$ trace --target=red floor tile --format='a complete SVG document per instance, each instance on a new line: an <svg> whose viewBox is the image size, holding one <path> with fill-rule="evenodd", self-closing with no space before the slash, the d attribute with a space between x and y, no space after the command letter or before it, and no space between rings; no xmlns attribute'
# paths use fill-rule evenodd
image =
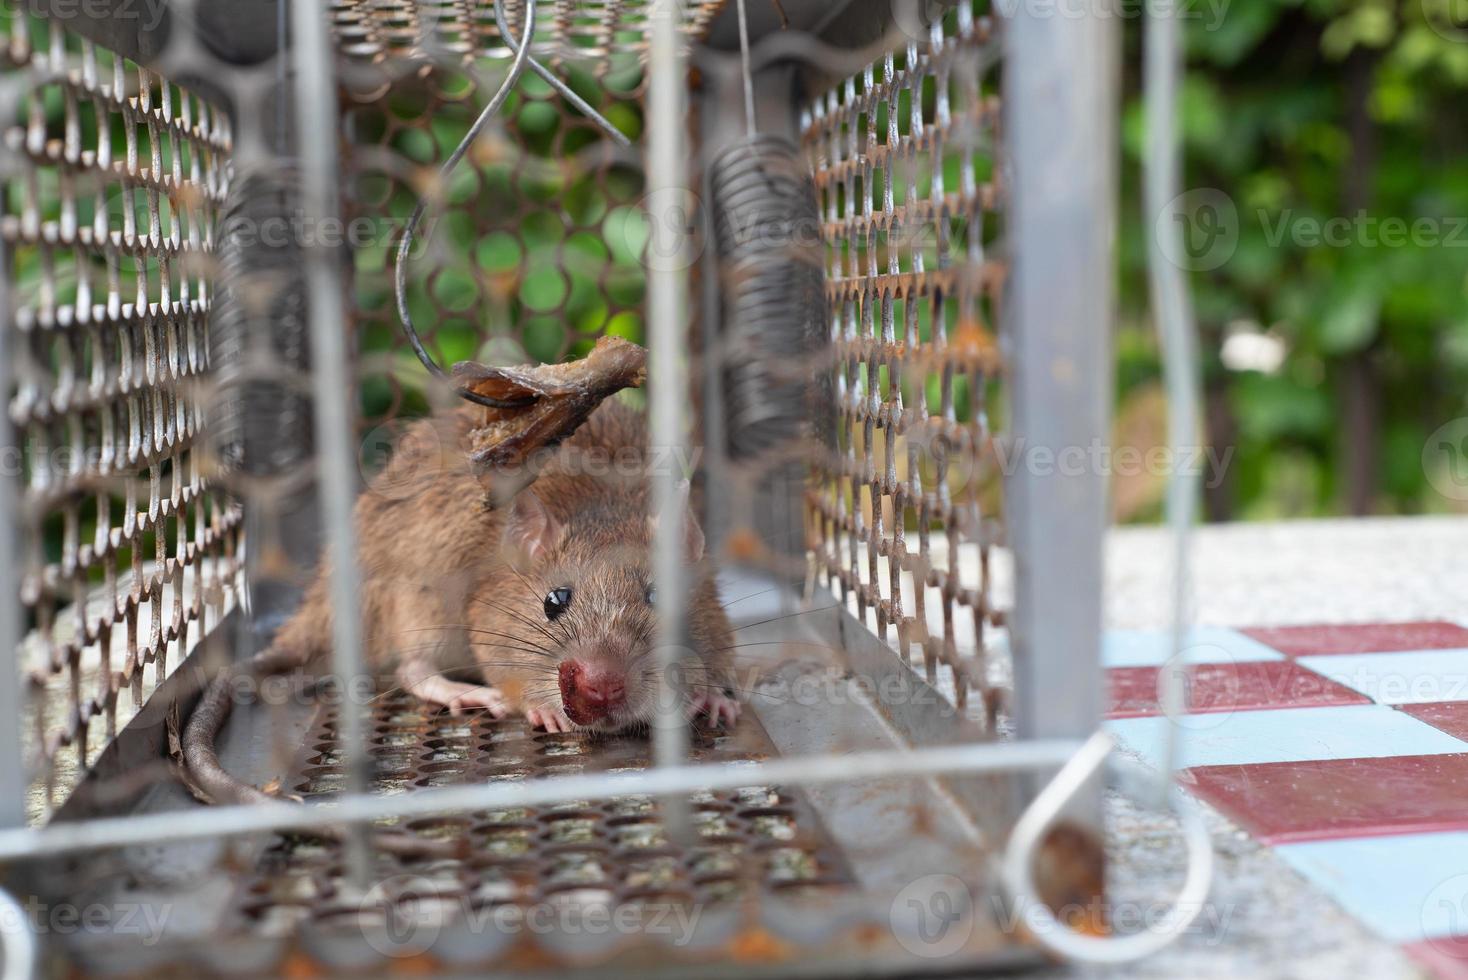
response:
<svg viewBox="0 0 1468 980"><path fill-rule="evenodd" d="M1468 980L1468 938L1452 937L1428 940L1406 944L1402 949L1412 959L1440 980Z"/></svg>
<svg viewBox="0 0 1468 980"><path fill-rule="evenodd" d="M1468 741L1468 701L1450 701L1400 705L1398 709L1415 717L1450 735Z"/></svg>
<svg viewBox="0 0 1468 980"><path fill-rule="evenodd" d="M1464 804L1463 787L1468 784L1468 753L1198 767L1184 771L1183 782L1194 794L1214 805L1262 842L1270 845L1351 837L1468 829L1468 805Z"/></svg>
<svg viewBox="0 0 1468 980"><path fill-rule="evenodd" d="M1261 627L1241 629L1242 633L1288 656L1401 651L1468 647L1468 628L1442 621L1400 623Z"/></svg>
<svg viewBox="0 0 1468 980"><path fill-rule="evenodd" d="M1223 664L1203 664L1189 667L1189 713L1202 713L1294 707L1306 707L1370 703L1367 697L1290 661L1261 661ZM1161 715L1158 686L1160 667L1127 667L1109 669L1107 673L1110 690L1109 719Z"/></svg>

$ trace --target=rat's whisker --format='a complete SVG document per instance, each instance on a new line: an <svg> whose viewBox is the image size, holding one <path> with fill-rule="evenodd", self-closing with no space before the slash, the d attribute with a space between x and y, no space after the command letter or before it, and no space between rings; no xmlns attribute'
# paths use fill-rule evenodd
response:
<svg viewBox="0 0 1468 980"><path fill-rule="evenodd" d="M498 667L507 668L552 676L556 675L556 669L537 665L527 665L522 662L486 660L475 659L467 662L464 666L485 667Z"/></svg>
<svg viewBox="0 0 1468 980"><path fill-rule="evenodd" d="M475 598L475 602L493 609L500 611L540 634L553 642L557 639L544 624L537 623L528 617L506 605L481 598Z"/></svg>
<svg viewBox="0 0 1468 980"><path fill-rule="evenodd" d="M841 608L834 604L799 611L741 625L733 628L734 632L759 626L811 613Z"/></svg>
<svg viewBox="0 0 1468 980"><path fill-rule="evenodd" d="M747 600L756 597L780 590L785 587L778 585L747 594L734 599L720 603L726 609L733 605Z"/></svg>
<svg viewBox="0 0 1468 980"><path fill-rule="evenodd" d="M466 644L469 648L496 649L522 652L535 658L543 655L540 651L530 648L522 647L511 644L494 644L470 642ZM431 644L413 647L400 647L397 651L400 656L416 654L439 649L441 645L435 644Z"/></svg>
<svg viewBox="0 0 1468 980"><path fill-rule="evenodd" d="M750 696L756 696L783 703L790 699L763 691L731 685L712 683L690 683L684 685L691 688L699 688L716 690L722 692L732 692Z"/></svg>
<svg viewBox="0 0 1468 980"><path fill-rule="evenodd" d="M522 636L479 628L465 630L472 636L492 636L510 640L522 645L523 648L540 656L553 659L559 659L560 653L540 645Z"/></svg>
<svg viewBox="0 0 1468 980"><path fill-rule="evenodd" d="M440 626L402 629L399 633L405 633L441 630L453 630L476 635L492 635L513 640L524 645L546 653L554 653L549 649L539 644L532 638L474 627L464 624L445 624Z"/></svg>
<svg viewBox="0 0 1468 980"><path fill-rule="evenodd" d="M474 658L464 662L461 667L478 666L493 666L513 668L530 672L543 674L551 676L556 674L557 669L539 664L527 664L523 661L515 660L495 660ZM456 669L461 665L456 664Z"/></svg>
<svg viewBox="0 0 1468 980"><path fill-rule="evenodd" d="M810 648L837 653L842 653L840 648L832 645L813 641L807 641L780 639L781 640L752 641L715 648L712 652L724 652L744 648L766 646L784 646Z"/></svg>

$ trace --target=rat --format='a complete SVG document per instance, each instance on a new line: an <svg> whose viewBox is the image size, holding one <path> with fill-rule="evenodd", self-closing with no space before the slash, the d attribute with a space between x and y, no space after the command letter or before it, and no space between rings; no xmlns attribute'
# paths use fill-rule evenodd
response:
<svg viewBox="0 0 1468 980"><path fill-rule="evenodd" d="M645 351L625 341L605 337L585 360L569 364L510 370L457 365L454 380L481 400L413 423L355 507L367 663L374 673L453 713L481 710L497 718L520 712L532 726L550 731L615 732L647 725L657 714L656 619L650 557L659 519L652 515L646 416L608 395L642 381ZM213 744L229 712L232 675L286 673L326 661L333 642L329 568L324 560L296 613L278 632L270 647L209 685L190 720L182 749L195 786L220 803L265 799L265 794L230 777L219 763ZM679 533L689 592L686 642L673 683L687 717L704 716L713 726L734 725L740 714L729 668L732 632L684 482Z"/></svg>

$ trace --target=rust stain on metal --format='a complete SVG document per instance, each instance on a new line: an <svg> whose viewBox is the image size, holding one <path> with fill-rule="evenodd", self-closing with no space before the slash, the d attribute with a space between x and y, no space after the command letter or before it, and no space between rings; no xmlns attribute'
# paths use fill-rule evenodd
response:
<svg viewBox="0 0 1468 980"><path fill-rule="evenodd" d="M692 794L695 841L681 845L664 829L659 801L644 796L581 800L535 808L508 808L394 822L391 829L453 846L432 857L377 853L375 874L401 886L368 909L350 900L338 842L302 835L278 835L239 891L234 928L247 934L290 935L303 926L345 928L398 912L400 902L428 894L456 908L574 904L619 907L652 903L725 904L764 894L825 894L853 886L845 862L800 793L783 787L754 785L733 790ZM645 736L598 738L583 734L549 734L532 730L523 720L441 714L398 690L372 702L374 790L391 794L429 786L542 778L567 773L640 769L651 765L651 745ZM336 707L325 706L284 786L311 804L328 804L346 785ZM694 730L691 762L759 761L773 754L766 736L751 718L731 733Z"/></svg>
<svg viewBox="0 0 1468 980"><path fill-rule="evenodd" d="M21 653L38 778L27 806L33 819L48 815L205 631L218 622L237 596L243 515L224 464L207 465L206 401L217 374L210 355L217 270L216 235L233 176L234 138L230 113L199 95L68 30L63 16L46 20L7 8L0 62L24 111L5 113L6 170L1 187L10 203L0 220L13 306L1 328L10 335L16 389L7 406L15 428L17 513L23 513L18 592L31 633Z"/></svg>
<svg viewBox="0 0 1468 980"><path fill-rule="evenodd" d="M930 675L939 665L952 670L960 708L970 689L985 693L990 676L983 658L986 630L995 623L987 554L992 542L980 533L998 507L997 480L985 480L982 452L990 437L987 397L1005 371L995 334L1005 268L991 247L1003 195L999 182L1000 106L987 81L999 61L997 24L959 3L934 37L903 52L892 52L816 97L801 111L801 139L815 179L826 251L827 300L833 315L831 389L834 395L825 454L815 459L805 522L821 579L844 599L854 598L859 619L905 654L916 646ZM960 564L959 547L978 549L977 565Z"/></svg>
<svg viewBox="0 0 1468 980"><path fill-rule="evenodd" d="M761 928L753 928L733 938L729 946L729 953L734 960L740 962L777 962L789 959L794 951L788 944Z"/></svg>
<svg viewBox="0 0 1468 980"><path fill-rule="evenodd" d="M325 975L322 967L315 960L300 952L291 952L279 965L280 976L289 980L308 980Z"/></svg>
<svg viewBox="0 0 1468 980"><path fill-rule="evenodd" d="M1090 934L1102 934L1109 930L1104 911L1105 879L1105 857L1102 842L1093 830L1073 822L1063 821L1054 826L1041 843L1035 857L1035 884L1038 895L1052 911L1079 909L1084 911L1080 922L1067 920L1067 924Z"/></svg>

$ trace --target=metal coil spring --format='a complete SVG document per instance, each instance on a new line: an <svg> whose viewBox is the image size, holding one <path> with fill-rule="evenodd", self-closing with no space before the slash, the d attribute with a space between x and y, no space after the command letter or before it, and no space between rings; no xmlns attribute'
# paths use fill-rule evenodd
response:
<svg viewBox="0 0 1468 980"><path fill-rule="evenodd" d="M812 380L817 357L825 341L827 318L820 217L813 181L795 145L780 137L760 133L741 140L719 155L711 170L714 228L721 263L723 292L722 371L728 454L737 460L775 450L808 433L820 401Z"/></svg>
<svg viewBox="0 0 1468 980"><path fill-rule="evenodd" d="M236 180L223 209L216 247L218 278L211 311L210 356L223 394L207 401L209 420L206 431L212 451L229 467L260 477L309 462L313 438L307 387L255 366L268 354L268 362L289 365L304 377L309 371L305 284L301 272L300 248L293 238L277 240L260 232L272 226L286 228L300 201L299 174L289 167L282 170L244 174ZM271 445L255 444L247 453L245 428L249 420L270 419L277 437Z"/></svg>

